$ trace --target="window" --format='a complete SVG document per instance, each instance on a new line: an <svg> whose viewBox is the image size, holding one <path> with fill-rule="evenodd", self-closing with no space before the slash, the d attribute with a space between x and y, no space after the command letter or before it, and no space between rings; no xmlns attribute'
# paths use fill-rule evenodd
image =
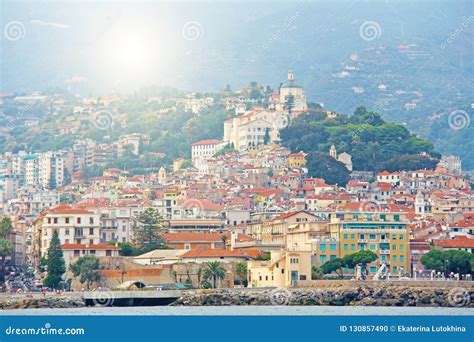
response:
<svg viewBox="0 0 474 342"><path fill-rule="evenodd" d="M300 275L300 280L306 280L306 275Z"/></svg>
<svg viewBox="0 0 474 342"><path fill-rule="evenodd" d="M397 261L397 256L395 255L392 256L392 261L395 262Z"/></svg>
<svg viewBox="0 0 474 342"><path fill-rule="evenodd" d="M392 246L392 250L395 250L393 251L397 250L396 246L394 243Z"/></svg>
<svg viewBox="0 0 474 342"><path fill-rule="evenodd" d="M375 266L370 266L370 271L371 273L375 273L377 271Z"/></svg>
<svg viewBox="0 0 474 342"><path fill-rule="evenodd" d="M58 222L58 218L54 218L53 221L54 224L57 224Z"/></svg>
<svg viewBox="0 0 474 342"><path fill-rule="evenodd" d="M399 237L400 240L403 240L404 238L403 234L400 234Z"/></svg>
<svg viewBox="0 0 474 342"><path fill-rule="evenodd" d="M112 256L112 251L110 250L106 250L106 256Z"/></svg>
<svg viewBox="0 0 474 342"><path fill-rule="evenodd" d="M355 244L351 244L351 250L354 251L355 249Z"/></svg>
<svg viewBox="0 0 474 342"><path fill-rule="evenodd" d="M48 218L48 224L51 224L51 218Z"/></svg>
<svg viewBox="0 0 474 342"><path fill-rule="evenodd" d="M76 257L80 256L80 251L78 250L74 250L74 256Z"/></svg>
<svg viewBox="0 0 474 342"><path fill-rule="evenodd" d="M404 250L404 245L400 244L399 246L399 250L402 251Z"/></svg>
<svg viewBox="0 0 474 342"><path fill-rule="evenodd" d="M392 239L395 240L397 239L397 235L396 234L392 234Z"/></svg>
<svg viewBox="0 0 474 342"><path fill-rule="evenodd" d="M94 250L90 250L90 254L93 255L97 254L96 253L96 251Z"/></svg>
<svg viewBox="0 0 474 342"><path fill-rule="evenodd" d="M376 239L376 235L374 234L370 234L369 237L370 240L375 240Z"/></svg>
<svg viewBox="0 0 474 342"><path fill-rule="evenodd" d="M284 269L281 269L281 273L284 274Z"/></svg>
<svg viewBox="0 0 474 342"><path fill-rule="evenodd" d="M337 258L337 256L335 255L330 255L330 260L333 260Z"/></svg>
<svg viewBox="0 0 474 342"><path fill-rule="evenodd" d="M78 217L77 219L77 223L80 224L81 224L81 217Z"/></svg>
<svg viewBox="0 0 474 342"><path fill-rule="evenodd" d="M320 262L322 262L322 263L326 262L326 255L320 255Z"/></svg>
<svg viewBox="0 0 474 342"><path fill-rule="evenodd" d="M326 244L320 244L320 250L325 251L326 249Z"/></svg>
<svg viewBox="0 0 474 342"><path fill-rule="evenodd" d="M89 218L89 223L92 224L94 223L94 218L92 217Z"/></svg>
<svg viewBox="0 0 474 342"><path fill-rule="evenodd" d="M94 235L94 228L90 228L89 231L89 235Z"/></svg>
<svg viewBox="0 0 474 342"><path fill-rule="evenodd" d="M343 249L344 247L344 251L348 251L348 245L346 244L345 243Z"/></svg>
<svg viewBox="0 0 474 342"><path fill-rule="evenodd" d="M68 217L65 218L65 223L68 224L70 223L70 218Z"/></svg>
<svg viewBox="0 0 474 342"><path fill-rule="evenodd" d="M348 239L348 234L345 234L343 235L344 239Z"/></svg>
<svg viewBox="0 0 474 342"><path fill-rule="evenodd" d="M70 234L69 229L66 229L65 231L65 235L69 235Z"/></svg>
<svg viewBox="0 0 474 342"><path fill-rule="evenodd" d="M365 234L360 234L359 237L361 239L365 239Z"/></svg>
<svg viewBox="0 0 474 342"><path fill-rule="evenodd" d="M355 239L355 234L351 234L351 239Z"/></svg>
<svg viewBox="0 0 474 342"><path fill-rule="evenodd" d="M335 249L336 251L336 244L330 244L330 250L334 251Z"/></svg>
<svg viewBox="0 0 474 342"><path fill-rule="evenodd" d="M404 262L404 256L400 256L400 262Z"/></svg>
<svg viewBox="0 0 474 342"><path fill-rule="evenodd" d="M371 251L375 251L376 249L376 245L375 244L371 244L370 243L369 248Z"/></svg>

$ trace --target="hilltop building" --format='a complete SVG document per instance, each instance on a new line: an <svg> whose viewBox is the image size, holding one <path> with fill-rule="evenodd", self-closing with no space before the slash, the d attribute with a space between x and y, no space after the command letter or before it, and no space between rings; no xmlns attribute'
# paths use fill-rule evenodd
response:
<svg viewBox="0 0 474 342"><path fill-rule="evenodd" d="M331 157L343 163L348 170L351 171L353 170L352 157L351 155L345 152L342 153L338 155L337 152L337 151L334 145L331 145L331 147L329 153L330 157Z"/></svg>
<svg viewBox="0 0 474 342"><path fill-rule="evenodd" d="M306 97L303 88L296 83L295 77L293 69L289 69L288 74L287 81L280 86L278 100L275 104L275 110L285 110L285 104L289 96L293 96L294 100L294 106L293 110L298 111L303 111L308 109Z"/></svg>

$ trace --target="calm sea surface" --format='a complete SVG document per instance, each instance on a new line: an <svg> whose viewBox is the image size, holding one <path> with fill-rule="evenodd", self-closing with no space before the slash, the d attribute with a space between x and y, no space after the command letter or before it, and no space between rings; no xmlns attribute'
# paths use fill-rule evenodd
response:
<svg viewBox="0 0 474 342"><path fill-rule="evenodd" d="M219 315L256 315L260 316L265 315L269 316L276 315L470 315L474 315L474 309L470 308L446 308L424 307L390 307L348 306L341 307L333 306L212 306L190 307L174 307L159 306L155 307L93 307L62 309L27 309L1 310L0 315L108 315Z"/></svg>

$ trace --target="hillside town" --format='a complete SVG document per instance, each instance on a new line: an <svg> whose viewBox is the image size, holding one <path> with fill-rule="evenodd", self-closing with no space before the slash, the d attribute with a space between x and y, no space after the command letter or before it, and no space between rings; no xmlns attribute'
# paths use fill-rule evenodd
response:
<svg viewBox="0 0 474 342"><path fill-rule="evenodd" d="M12 230L5 237L11 241L12 253L3 256L6 279L2 290L13 292L41 289L48 271L45 265L53 239L58 237L66 268L61 280L69 289L80 290L87 286L72 270L74 263L87 255L99 259L98 276L91 281L91 286L113 288L135 284L185 284L192 287L285 287L313 279L336 277L363 279L376 277L443 279L471 279L467 272L440 272L426 266L420 259L432 250L474 252L474 193L457 156L442 156L434 169L371 172L354 169L352 155L333 146L323 153L345 166L351 178L346 184L330 184L327 179L309 176L306 151L293 151L281 144L280 131L291 125L294 119L309 109L304 90L297 82L293 70L289 70L287 77L276 92L272 92L263 106L252 99L250 88L218 100L234 115L224 121L222 138L193 141L190 145L190 157L177 157L170 163L137 175L125 168L107 167L115 160L125 155L141 156L144 147L152 143L150 136L142 132L121 135L116 140L105 143L86 138L75 140L72 148L44 151L18 150L0 154L0 216L11 221ZM85 98L75 105L74 114L60 127L61 135L80 131L80 122L97 112L97 102L104 106L119 99L113 97ZM347 264L325 271L333 260L343 260L362 251L369 251L376 256L365 265L365 274L358 268ZM214 98L186 96L176 102L190 112L198 113L214 103ZM212 281L203 276L206 266L218 262L224 273ZM3 94L2 101L46 101L39 93L29 97ZM144 230L153 227L156 234L147 232L149 240L154 236L154 249L145 248ZM105 116L116 124L128 125L122 116ZM23 118L25 127L39 125L36 118ZM174 112L172 107L160 108L160 115ZM100 166L101 174L90 174L89 169ZM164 154L156 152L146 158L160 159ZM56 99L53 111L60 110L61 99ZM322 110L328 119L338 114Z"/></svg>

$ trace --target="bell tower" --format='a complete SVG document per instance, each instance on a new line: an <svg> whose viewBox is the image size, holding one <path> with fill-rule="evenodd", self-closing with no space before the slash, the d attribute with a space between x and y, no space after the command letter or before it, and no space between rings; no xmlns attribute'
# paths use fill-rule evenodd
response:
<svg viewBox="0 0 474 342"><path fill-rule="evenodd" d="M288 72L288 81L294 81L295 77L294 79L294 73L293 69L289 69Z"/></svg>

